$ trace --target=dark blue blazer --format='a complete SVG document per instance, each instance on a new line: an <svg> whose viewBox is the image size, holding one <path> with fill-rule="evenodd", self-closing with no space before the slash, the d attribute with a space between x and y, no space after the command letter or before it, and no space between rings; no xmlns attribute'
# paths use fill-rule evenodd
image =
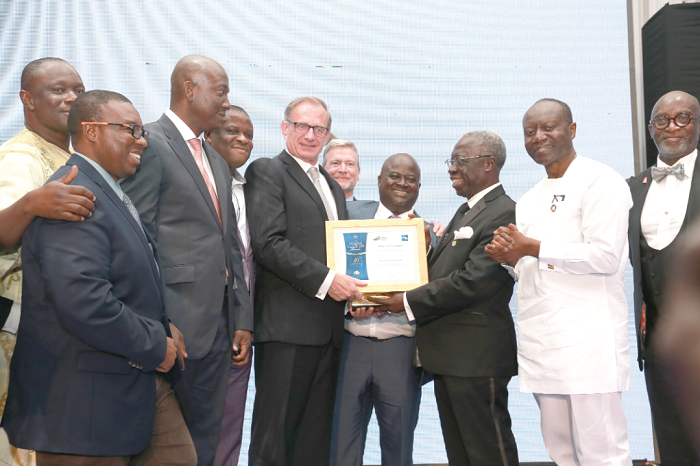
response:
<svg viewBox="0 0 700 466"><path fill-rule="evenodd" d="M81 170L72 184L87 187L96 197L94 214L82 222L69 222L36 218L24 235L22 250L24 274L22 314L15 351L11 362L8 399L2 422L12 445L31 450L69 454L103 456L122 456L140 453L150 441L155 411L155 368L164 361L169 330L164 312L159 273L148 240L123 203L104 179L87 161L75 154L49 180L54 180L66 174L74 164Z"/></svg>

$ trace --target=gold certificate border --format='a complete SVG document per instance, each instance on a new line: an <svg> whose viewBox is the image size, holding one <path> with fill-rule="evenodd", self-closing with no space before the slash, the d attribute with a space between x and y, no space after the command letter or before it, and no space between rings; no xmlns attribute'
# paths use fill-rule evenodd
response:
<svg viewBox="0 0 700 466"><path fill-rule="evenodd" d="M331 270L336 270L335 257L335 239L334 230L339 229L347 230L360 228L362 232L374 232L381 233L383 228L390 227L393 232L399 227L415 228L418 247L418 268L420 276L415 278L416 283L389 284L373 285L372 280L368 280L368 286L359 288L363 293L372 292L393 292L408 291L428 283L427 253L424 238L424 220L420 218L410 219L361 220L325 221L326 235L326 247L327 265Z"/></svg>

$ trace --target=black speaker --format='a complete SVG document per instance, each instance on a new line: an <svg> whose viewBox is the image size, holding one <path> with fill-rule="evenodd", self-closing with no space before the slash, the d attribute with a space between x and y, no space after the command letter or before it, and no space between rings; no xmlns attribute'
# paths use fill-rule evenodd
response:
<svg viewBox="0 0 700 466"><path fill-rule="evenodd" d="M680 90L700 98L700 3L665 5L642 27L642 40L645 112L647 126L651 116L652 108L661 96L673 90ZM655 164L658 151L647 130L646 158L648 167Z"/></svg>

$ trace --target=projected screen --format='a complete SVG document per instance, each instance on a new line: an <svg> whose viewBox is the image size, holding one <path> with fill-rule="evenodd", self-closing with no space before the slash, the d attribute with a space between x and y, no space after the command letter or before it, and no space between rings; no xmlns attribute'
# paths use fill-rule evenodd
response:
<svg viewBox="0 0 700 466"><path fill-rule="evenodd" d="M423 175L416 211L426 219L448 223L462 200L452 190L445 163L458 139L469 130L491 130L505 139L508 156L500 181L515 201L546 174L524 151L521 121L524 113L538 98L554 97L570 104L578 129L574 144L579 154L606 163L628 178L633 172L626 1L563 2L558 0L402 1L238 1L234 2L162 0L148 2L113 0L105 2L14 1L0 3L0 139L5 142L23 128L22 108L18 95L21 70L32 59L53 55L68 60L80 72L87 89L107 89L122 93L132 100L145 122L156 120L169 105L170 73L179 57L198 52L219 61L229 73L231 91L228 98L248 111L255 126L253 158L276 156L284 147L280 126L286 104L298 96L315 95L329 103L335 136L354 141L360 153L361 178L355 194L359 199L378 199L377 178L382 163L391 153L406 152L418 159ZM632 373L631 390L623 395L633 458L653 457L650 415L643 378L637 369L633 319L629 323ZM517 376L510 385L510 409L521 461L548 460L539 429L539 412L532 395L519 393ZM424 386L414 451L414 463L447 463L432 385ZM372 419L365 454L365 464L381 464L377 423ZM240 464L246 464L254 386L251 378ZM631 306L631 276L628 272L626 285Z"/></svg>

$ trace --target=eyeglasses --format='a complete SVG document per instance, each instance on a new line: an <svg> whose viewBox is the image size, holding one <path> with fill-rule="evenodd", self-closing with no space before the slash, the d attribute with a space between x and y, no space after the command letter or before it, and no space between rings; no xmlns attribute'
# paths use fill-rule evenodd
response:
<svg viewBox="0 0 700 466"><path fill-rule="evenodd" d="M693 120L694 116L690 114L684 113L678 113L674 118L662 116L650 121L650 124L654 125L657 129L662 130L668 127L670 121L674 121L675 125L682 128L686 126Z"/></svg>
<svg viewBox="0 0 700 466"><path fill-rule="evenodd" d="M96 122L82 122L81 125L86 125L90 124L95 125L105 125L118 126L127 128L131 129L131 133L134 138L138 140L142 137L147 140L149 135L149 132L139 125L134 124L118 123Z"/></svg>
<svg viewBox="0 0 700 466"><path fill-rule="evenodd" d="M480 156L466 157L457 157L453 159L451 159L445 160L445 163L448 167L448 169L452 167L453 165L457 165L458 168L462 168L466 163L466 160L479 158L484 157L495 157L492 155L478 155Z"/></svg>
<svg viewBox="0 0 700 466"><path fill-rule="evenodd" d="M296 133L301 134L306 134L310 127L316 136L323 137L328 133L329 129L325 127L319 126L311 126L307 124L303 123L294 122L289 120L285 120L294 126Z"/></svg>

